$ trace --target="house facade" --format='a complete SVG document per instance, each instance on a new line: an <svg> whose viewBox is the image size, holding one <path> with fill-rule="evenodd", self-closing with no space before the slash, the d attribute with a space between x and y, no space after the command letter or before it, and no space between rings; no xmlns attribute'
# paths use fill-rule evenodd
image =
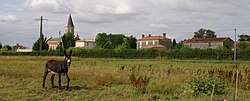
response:
<svg viewBox="0 0 250 101"><path fill-rule="evenodd" d="M47 43L48 43L49 49L50 50L56 50L59 45L60 41L60 39L58 38L50 38Z"/></svg>
<svg viewBox="0 0 250 101"><path fill-rule="evenodd" d="M32 50L33 49L28 49L30 48L24 46L17 43L16 45L12 47L12 51L15 52L31 52Z"/></svg>
<svg viewBox="0 0 250 101"><path fill-rule="evenodd" d="M234 43L234 41L228 37L224 37L226 38L197 38L189 39L185 41L184 42L184 46L187 46L193 48L202 48L200 49L210 48L214 49L220 47L222 47L226 45L230 45L229 46Z"/></svg>
<svg viewBox="0 0 250 101"><path fill-rule="evenodd" d="M96 47L96 45L95 40L77 40L75 43L75 47L77 47L87 49L92 49Z"/></svg>
<svg viewBox="0 0 250 101"><path fill-rule="evenodd" d="M138 39L137 42L137 49L147 49L151 48L162 49L171 49L171 39L167 38L166 37L166 33L163 33L162 36L151 36L151 34L149 34L149 35L145 37L145 35L142 35L142 38Z"/></svg>

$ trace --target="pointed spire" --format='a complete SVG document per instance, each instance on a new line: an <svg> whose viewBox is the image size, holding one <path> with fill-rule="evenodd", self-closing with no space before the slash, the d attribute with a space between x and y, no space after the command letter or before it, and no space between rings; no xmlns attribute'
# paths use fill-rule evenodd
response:
<svg viewBox="0 0 250 101"><path fill-rule="evenodd" d="M74 27L73 21L70 13L69 16L69 17L67 26L70 27Z"/></svg>

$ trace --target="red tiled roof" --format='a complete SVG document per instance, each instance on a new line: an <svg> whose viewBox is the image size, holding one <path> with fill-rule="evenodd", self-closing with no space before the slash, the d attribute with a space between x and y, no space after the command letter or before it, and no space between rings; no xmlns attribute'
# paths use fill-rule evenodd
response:
<svg viewBox="0 0 250 101"><path fill-rule="evenodd" d="M158 44L156 45L150 45L144 46L141 48L167 48L165 46Z"/></svg>
<svg viewBox="0 0 250 101"><path fill-rule="evenodd" d="M61 39L57 38L51 38L47 41L59 41Z"/></svg>
<svg viewBox="0 0 250 101"><path fill-rule="evenodd" d="M239 46L241 44L245 44L246 46L246 48L250 48L250 42L248 41L237 41L236 44L236 46ZM234 46L234 44L232 44L231 47L232 49Z"/></svg>
<svg viewBox="0 0 250 101"><path fill-rule="evenodd" d="M75 42L93 42L94 44L95 40L78 40Z"/></svg>
<svg viewBox="0 0 250 101"><path fill-rule="evenodd" d="M153 40L166 39L165 37L161 36L149 36L151 37L148 36L140 39L138 40Z"/></svg>
<svg viewBox="0 0 250 101"><path fill-rule="evenodd" d="M51 44L59 44L59 41L49 41L46 43Z"/></svg>
<svg viewBox="0 0 250 101"><path fill-rule="evenodd" d="M195 38L186 40L185 43L199 43L212 42L223 42L227 40L227 39L231 39L228 37L224 37L226 38Z"/></svg>
<svg viewBox="0 0 250 101"><path fill-rule="evenodd" d="M47 43L51 45L58 45L59 44L59 40L61 39L57 38L50 38Z"/></svg>
<svg viewBox="0 0 250 101"><path fill-rule="evenodd" d="M18 49L18 48L21 49L27 49L29 48L22 45L16 44L18 45L13 46L13 48Z"/></svg>

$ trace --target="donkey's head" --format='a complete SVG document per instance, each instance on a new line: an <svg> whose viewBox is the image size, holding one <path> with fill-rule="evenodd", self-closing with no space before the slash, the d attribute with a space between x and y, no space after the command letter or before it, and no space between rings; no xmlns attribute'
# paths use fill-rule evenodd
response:
<svg viewBox="0 0 250 101"><path fill-rule="evenodd" d="M71 63L71 60L72 50L70 50L70 54L67 54L65 50L64 49L64 53L65 59L63 59L67 62L67 66L70 67Z"/></svg>

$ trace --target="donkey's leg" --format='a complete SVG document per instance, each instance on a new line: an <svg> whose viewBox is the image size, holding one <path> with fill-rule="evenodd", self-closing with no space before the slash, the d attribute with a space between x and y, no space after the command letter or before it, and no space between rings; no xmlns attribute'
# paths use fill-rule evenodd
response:
<svg viewBox="0 0 250 101"><path fill-rule="evenodd" d="M66 90L70 89L69 88L69 85L70 79L67 73L64 75L66 75L67 83Z"/></svg>
<svg viewBox="0 0 250 101"><path fill-rule="evenodd" d="M55 74L52 74L51 77L51 83L53 89L54 87L54 80Z"/></svg>
<svg viewBox="0 0 250 101"><path fill-rule="evenodd" d="M44 89L45 85L45 81L48 74L48 71L47 68L44 72L43 79L43 85L42 85Z"/></svg>
<svg viewBox="0 0 250 101"><path fill-rule="evenodd" d="M58 81L59 89L61 89L61 75L62 74L58 73Z"/></svg>

